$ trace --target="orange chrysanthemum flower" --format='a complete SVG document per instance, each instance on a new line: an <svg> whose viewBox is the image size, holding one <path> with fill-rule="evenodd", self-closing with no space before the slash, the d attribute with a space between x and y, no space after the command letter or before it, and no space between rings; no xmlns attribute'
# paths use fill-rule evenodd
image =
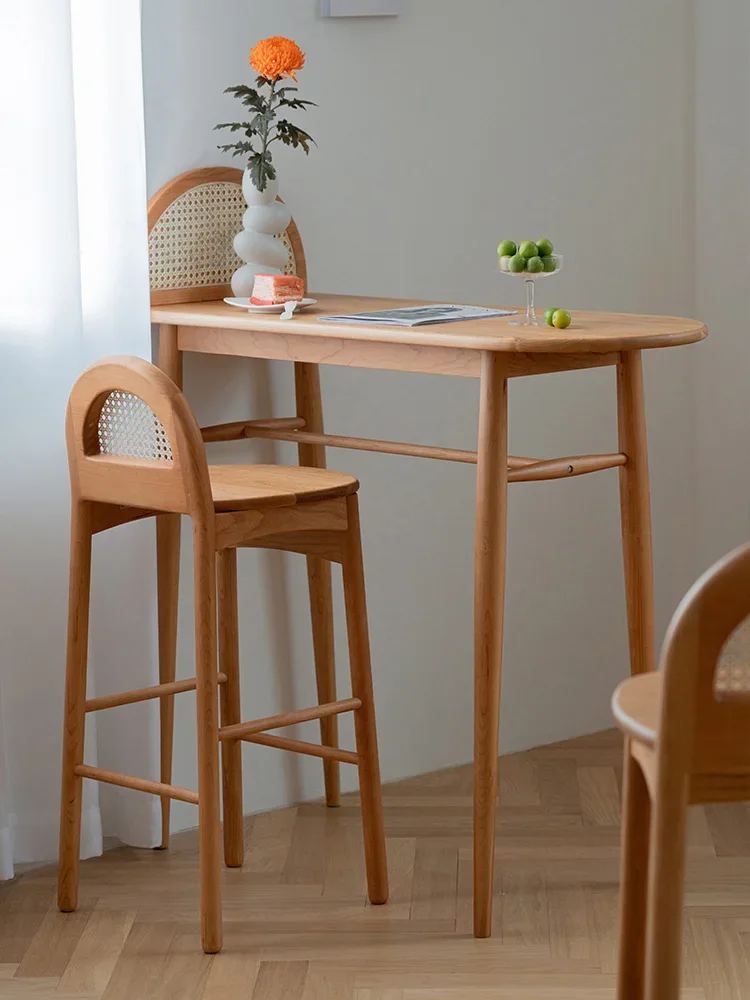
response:
<svg viewBox="0 0 750 1000"><path fill-rule="evenodd" d="M271 80L276 80L289 76L296 81L295 71L304 68L305 55L296 42L281 36L276 36L260 41L250 52L249 63L258 74Z"/></svg>

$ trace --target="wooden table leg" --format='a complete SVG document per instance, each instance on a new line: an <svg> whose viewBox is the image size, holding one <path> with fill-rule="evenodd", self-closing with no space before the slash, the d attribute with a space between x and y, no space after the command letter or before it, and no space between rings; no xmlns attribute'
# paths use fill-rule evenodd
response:
<svg viewBox="0 0 750 1000"><path fill-rule="evenodd" d="M649 480L646 424L641 351L629 351L622 354L622 361L617 367L619 450L628 457L628 463L620 469L621 515L631 670L632 675L656 669L654 618L654 594Z"/></svg>
<svg viewBox="0 0 750 1000"><path fill-rule="evenodd" d="M498 746L505 582L507 502L507 382L501 359L496 353L486 352L482 358L478 447L475 551L475 688L474 733L474 932L476 937L487 937L491 935L496 807L498 776Z"/></svg>
<svg viewBox="0 0 750 1000"><path fill-rule="evenodd" d="M161 684L175 680L176 667L181 519L179 515L164 514L157 517L157 585L159 678ZM172 771L174 716L174 696L160 697L160 782L171 785ZM182 389L182 355L177 346L177 327L163 323L160 327L158 366ZM166 849L169 843L171 798L161 797L161 848Z"/></svg>
<svg viewBox="0 0 750 1000"><path fill-rule="evenodd" d="M336 684L332 598L331 565L328 561L315 557L307 557L307 566L318 702L322 704L336 700ZM306 431L324 432L319 371L318 364L295 363L295 385L298 416L304 418ZM340 806L340 769L338 761L325 759L323 763L327 807ZM298 451L300 464L307 467L326 468L325 445L299 444ZM336 715L320 719L321 741L324 746L338 747L338 725Z"/></svg>

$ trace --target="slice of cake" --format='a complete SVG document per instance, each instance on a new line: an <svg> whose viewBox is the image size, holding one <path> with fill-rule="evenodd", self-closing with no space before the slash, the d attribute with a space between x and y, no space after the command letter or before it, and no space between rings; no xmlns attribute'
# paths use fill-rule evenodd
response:
<svg viewBox="0 0 750 1000"><path fill-rule="evenodd" d="M251 304L262 306L283 304L289 301L300 301L304 295L304 284L302 279L295 275L278 275L256 274L252 295L250 299Z"/></svg>

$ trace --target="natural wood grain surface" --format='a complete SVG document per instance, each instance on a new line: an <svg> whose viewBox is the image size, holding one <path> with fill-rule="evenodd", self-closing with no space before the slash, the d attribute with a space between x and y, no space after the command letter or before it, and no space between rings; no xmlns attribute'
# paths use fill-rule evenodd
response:
<svg viewBox="0 0 750 1000"><path fill-rule="evenodd" d="M225 549L217 553L217 582L219 665L227 680L220 692L221 729L240 723L241 718L238 587L237 582L237 549ZM241 744L235 740L228 740L221 747L222 780L222 818L225 864L229 867L241 867L244 857L242 810L242 775Z"/></svg>
<svg viewBox="0 0 750 1000"><path fill-rule="evenodd" d="M269 1000L277 995L329 1000L616 1000L619 829L614 826L584 826L581 811L560 816L539 779L555 763L578 784L578 767L609 767L620 778L623 755L618 734L607 732L500 758L499 775L505 808L499 813L498 850L503 856L494 889L497 930L493 938L478 942L471 935L471 765L383 786L391 896L387 907L369 907L363 878L361 826L357 794L344 794L341 810L326 810L322 802L245 818L246 860L242 871L223 871L225 950L204 960L200 954L197 909L197 833L174 834L170 853L122 847L81 863L81 917L73 924L54 907L54 866L30 871L11 883L0 883L0 997L30 1000L171 1000L184 996L210 1000ZM750 994L750 838L738 839L727 856L728 828L738 824L731 807L720 806L707 824L704 808L691 809L686 870L685 986L680 1000L745 1000Z"/></svg>
<svg viewBox="0 0 750 1000"><path fill-rule="evenodd" d="M425 373L474 378L480 377L481 353L476 350L443 344L428 346L407 341L401 343L355 339L339 335L334 328L340 324L321 324L314 335L307 332L300 336L287 324L283 331L217 327L184 324L177 327L180 351L239 357L282 360L300 363ZM503 363L509 378L617 365L621 358L620 351L596 352L536 353L518 350L503 352Z"/></svg>
<svg viewBox="0 0 750 1000"><path fill-rule="evenodd" d="M279 505L292 505L304 500L320 500L349 495L357 490L359 482L351 476L325 469L263 465L226 465L209 465L209 474L215 509L219 511L233 511Z"/></svg>
<svg viewBox="0 0 750 1000"><path fill-rule="evenodd" d="M653 672L629 678L618 687L612 701L613 712L618 725L625 733L650 746L655 744L662 704L663 677L661 673Z"/></svg>
<svg viewBox="0 0 750 1000"><path fill-rule="evenodd" d="M508 385L495 353L483 354L478 435L474 577L475 606L474 611L474 932L479 937L488 937L492 931L492 894L495 845L496 801L498 781L497 767L503 639L506 562L507 497Z"/></svg>
<svg viewBox="0 0 750 1000"><path fill-rule="evenodd" d="M332 595L331 563L317 554L309 554L307 560L308 586L317 692L319 704L334 702L337 696ZM298 363L294 367L294 375L297 416L303 420L308 431L321 434L324 429L323 409L319 370L317 365ZM300 465L314 470L325 470L327 463L326 448L318 443L302 441L297 448ZM340 803L340 769L337 760L327 758L323 765L326 800L328 807L337 807ZM334 715L320 720L321 743L330 747L338 747L338 721Z"/></svg>
<svg viewBox="0 0 750 1000"><path fill-rule="evenodd" d="M295 315L292 321L283 321L275 314L251 314L219 301L156 306L151 309L152 322L233 330L269 331L299 337L309 336L339 338L355 341L447 347L476 351L529 352L534 353L601 352L677 346L702 340L706 334L705 326L697 320L673 317L576 311L572 325L566 330L556 330L546 326L536 327L510 326L508 317L409 328L320 322L318 316L342 314L422 304L418 301L316 294L318 304Z"/></svg>
<svg viewBox="0 0 750 1000"><path fill-rule="evenodd" d="M641 352L625 352L617 370L617 402L619 447L627 460L620 470L621 521L631 668L632 675L653 671L656 665L652 539L645 401Z"/></svg>
<svg viewBox="0 0 750 1000"><path fill-rule="evenodd" d="M174 514L161 514L156 521L158 649L160 683L174 682L176 674L181 517ZM177 347L177 328L164 323L159 329L158 362L162 371L181 389L183 381L183 356ZM160 698L160 781L170 785L172 778L174 717L174 695ZM171 809L171 799L166 796L161 799L161 847L166 848L169 842Z"/></svg>

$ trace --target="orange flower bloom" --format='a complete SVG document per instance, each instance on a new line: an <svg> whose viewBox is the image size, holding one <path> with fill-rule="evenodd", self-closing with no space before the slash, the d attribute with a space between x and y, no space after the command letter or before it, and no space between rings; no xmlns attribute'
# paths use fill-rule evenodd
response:
<svg viewBox="0 0 750 1000"><path fill-rule="evenodd" d="M276 36L260 41L250 52L249 63L258 74L271 80L277 80L289 76L296 81L295 71L304 68L305 55L295 42L282 36Z"/></svg>

